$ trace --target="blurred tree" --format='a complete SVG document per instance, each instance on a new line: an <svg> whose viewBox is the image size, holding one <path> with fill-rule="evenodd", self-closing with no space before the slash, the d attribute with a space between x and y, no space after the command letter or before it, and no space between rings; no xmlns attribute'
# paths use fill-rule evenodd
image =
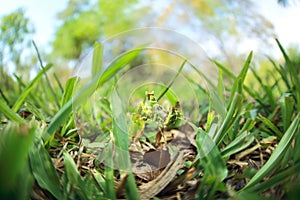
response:
<svg viewBox="0 0 300 200"><path fill-rule="evenodd" d="M72 59L77 58L81 55L82 51L92 46L95 41L100 39L129 29L133 27L142 15L143 9L134 8L138 1L136 0L122 0L106 1L100 0L92 4L91 4L86 0L83 1L79 0L70 0L66 9L58 15L59 19L63 20L63 22L56 32L55 39L52 44L54 48L53 55L57 57L62 57L68 59Z"/></svg>
<svg viewBox="0 0 300 200"><path fill-rule="evenodd" d="M155 26L165 27L175 30L182 30L188 33L196 33L196 35L205 46L209 46L211 42L217 43L219 54L223 55L228 63L234 67L236 61L232 55L237 55L237 49L243 44L249 45L249 37L253 39L260 38L260 44L267 44L273 34L273 25L257 12L253 2L249 0L242 1L226 0L203 1L195 0L181 0L175 1L171 0L159 1L147 0L149 1L133 0L116 0L112 1L104 0L97 0L94 4L90 4L86 1L70 0L69 5L60 15L60 19L64 20L62 24L58 29L53 43L54 51L53 55L71 59L78 58L84 49L91 46L95 40L103 39L131 28Z"/></svg>
<svg viewBox="0 0 300 200"><path fill-rule="evenodd" d="M273 39L275 35L272 23L262 16L257 10L254 3L250 0L239 1L229 0L200 1L196 0L180 0L176 1L169 0L168 6L173 8L173 12L171 14L162 25L165 26L178 26L184 29L189 29L198 34L199 41L208 48L213 40L217 47L217 49L212 49L222 55L224 61L225 61L234 69L242 63L237 63L237 57L239 52L242 52L242 46L256 45L254 43L258 40L260 46L265 45L269 45L271 39ZM176 24L171 22L176 20ZM222 58L217 59L222 61Z"/></svg>
<svg viewBox="0 0 300 200"><path fill-rule="evenodd" d="M291 1L287 0L277 0L278 3L283 6L287 6L291 4L288 3Z"/></svg>
<svg viewBox="0 0 300 200"><path fill-rule="evenodd" d="M0 65L1 75L4 75L4 71L9 65L13 65L16 69L16 71L22 72L26 71L26 65L21 65L21 55L25 52L27 47L29 47L31 41L30 37L34 32L34 28L27 17L25 15L25 9L20 8L15 11L7 15L1 17L0 26Z"/></svg>

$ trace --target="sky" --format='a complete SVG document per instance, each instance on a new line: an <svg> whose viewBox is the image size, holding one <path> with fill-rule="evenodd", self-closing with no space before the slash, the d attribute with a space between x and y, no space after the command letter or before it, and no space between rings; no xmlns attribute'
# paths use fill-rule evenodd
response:
<svg viewBox="0 0 300 200"><path fill-rule="evenodd" d="M55 28L59 27L59 22L56 18L57 13L63 10L66 6L68 1L66 0L44 0L40 1L36 0L10 0L8 1L0 0L0 16L7 14L15 10L20 7L24 7L26 10L26 15L30 18L33 23L35 27L36 32L33 39L37 44L39 46L48 49L50 41L54 39ZM300 28L295 26L295 24L299 24L300 16L300 1L294 0L290 0L291 5L288 7L283 7L277 4L277 0L254 0L258 8L264 17L271 21L274 26L276 34L281 42L285 46L295 43L300 45Z"/></svg>

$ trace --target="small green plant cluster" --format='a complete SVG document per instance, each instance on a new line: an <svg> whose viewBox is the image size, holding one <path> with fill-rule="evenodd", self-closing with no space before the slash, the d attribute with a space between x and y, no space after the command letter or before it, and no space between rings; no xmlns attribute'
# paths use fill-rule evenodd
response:
<svg viewBox="0 0 300 200"><path fill-rule="evenodd" d="M146 93L146 98L131 115L131 126L126 128L126 113L121 113L117 121L112 115L109 100L104 100L99 102L103 112L92 120L101 122L98 129L109 137L104 137L107 156L104 163L98 160L95 151L82 143L82 134L76 123L76 110L86 103L86 97L91 96L96 89L104 90L103 94L109 94L110 88L118 75L143 49L124 54L103 71L101 66L102 46L96 42L93 60L93 79L84 87L75 92L77 77L70 78L64 85L57 78L55 83L48 80L49 72L53 65L41 66L40 72L28 83L16 76L0 88L0 199L115 199L119 198L136 199L152 198L157 199L176 198L195 199L241 199L282 198L295 199L299 196L300 182L300 122L300 84L299 65L295 64L278 41L277 42L285 60L283 65L270 60L275 72L279 74L272 85L266 85L257 70L251 69L252 51L248 56L240 73L236 76L215 60L214 62L220 70L217 86L215 85L194 66L194 72L209 82L209 89L204 88L193 79L189 79L200 99L204 99L198 114L202 117L190 122L185 121L179 104L174 106L169 110L160 105L153 92ZM145 170L139 174L136 169L116 169L113 157L115 147L124 150L121 158L124 163L130 162L133 155L129 148L131 141L136 135L150 127L153 121L158 131L153 134L155 138L159 131L174 132L181 141L189 141L190 146L177 146L183 150L174 154L167 166L155 172ZM249 67L260 85L258 90L244 83ZM188 137L183 135L187 123L193 131ZM164 151L151 146L153 152L161 158ZM223 83L223 73L229 77L230 87ZM142 166L146 166L147 156L141 155Z"/></svg>

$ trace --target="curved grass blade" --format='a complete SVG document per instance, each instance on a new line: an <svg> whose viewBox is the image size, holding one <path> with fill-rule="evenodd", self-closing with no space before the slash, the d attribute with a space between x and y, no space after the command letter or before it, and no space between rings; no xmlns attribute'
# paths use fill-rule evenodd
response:
<svg viewBox="0 0 300 200"><path fill-rule="evenodd" d="M41 68L43 73L45 76L47 83L47 84L52 95L56 104L58 107L59 109L60 107L59 102L57 97L51 84L45 69L44 65L43 65L41 57L38 49L37 46L33 40L32 43L36 51L40 65Z"/></svg>
<svg viewBox="0 0 300 200"><path fill-rule="evenodd" d="M298 174L300 171L300 162L299 162L294 165L290 167L286 168L269 179L261 183L257 184L251 188L250 188L246 191L253 192L257 192L265 190L275 186L281 183L286 181L292 177L293 177L294 174Z"/></svg>
<svg viewBox="0 0 300 200"><path fill-rule="evenodd" d="M157 101L158 101L166 94L169 89L173 84L174 82L181 72L187 61L188 60L184 60L176 74L170 82L166 88L162 93L157 99Z"/></svg>
<svg viewBox="0 0 300 200"><path fill-rule="evenodd" d="M61 106L65 105L69 100L71 100L72 97L74 93L74 89L76 84L77 78L75 77L73 77L67 80L63 95L61 101Z"/></svg>
<svg viewBox="0 0 300 200"><path fill-rule="evenodd" d="M104 48L103 44L99 42L95 42L94 47L94 51L92 61L92 75L95 75L102 70L102 62L103 48Z"/></svg>
<svg viewBox="0 0 300 200"><path fill-rule="evenodd" d="M13 111L17 112L22 104L25 100L28 95L29 95L32 90L34 85L37 84L37 83L44 73L49 70L52 66L52 64L49 64L45 66L36 76L29 84L24 90L15 103L12 109L13 109Z"/></svg>
<svg viewBox="0 0 300 200"><path fill-rule="evenodd" d="M10 108L9 107L5 102L0 99L0 112L1 112L9 119L15 122L20 123L24 121L19 115Z"/></svg>
<svg viewBox="0 0 300 200"><path fill-rule="evenodd" d="M299 128L300 116L300 112L293 121L292 123L281 139L274 151L267 162L266 163L255 175L242 190L246 190L252 187L265 177L265 176L273 170L278 166L278 164L284 155L296 133L298 128Z"/></svg>
<svg viewBox="0 0 300 200"><path fill-rule="evenodd" d="M273 133L275 133L277 137L281 138L282 137L282 133L281 132L269 119L265 117L260 114L259 113L258 117L263 123L264 124L273 131L275 132Z"/></svg>

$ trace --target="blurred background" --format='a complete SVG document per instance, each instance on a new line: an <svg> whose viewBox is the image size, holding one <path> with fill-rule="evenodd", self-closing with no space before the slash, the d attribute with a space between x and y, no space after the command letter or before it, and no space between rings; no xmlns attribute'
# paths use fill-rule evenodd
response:
<svg viewBox="0 0 300 200"><path fill-rule="evenodd" d="M6 74L14 74L28 80L40 69L37 60L37 56L32 43L32 39L36 43L43 61L55 64L54 69L59 72L61 81L67 80L78 60L91 50L95 41L103 41L121 32L140 27L162 27L182 33L200 44L209 58L215 59L236 73L240 70L247 54L252 50L255 54L254 61L262 74L267 73L268 66L267 61L268 56L280 60L281 56L279 48L276 46L275 37L281 42L294 57L299 57L300 30L297 26L300 15L300 2L291 0L266 0L262 1L254 0L235 1L231 0L167 0L163 1L149 0L95 0L91 1L85 0L71 0L67 1L47 0L42 1L30 0L25 1L15 0L5 1L0 2L0 65L2 77Z"/></svg>

